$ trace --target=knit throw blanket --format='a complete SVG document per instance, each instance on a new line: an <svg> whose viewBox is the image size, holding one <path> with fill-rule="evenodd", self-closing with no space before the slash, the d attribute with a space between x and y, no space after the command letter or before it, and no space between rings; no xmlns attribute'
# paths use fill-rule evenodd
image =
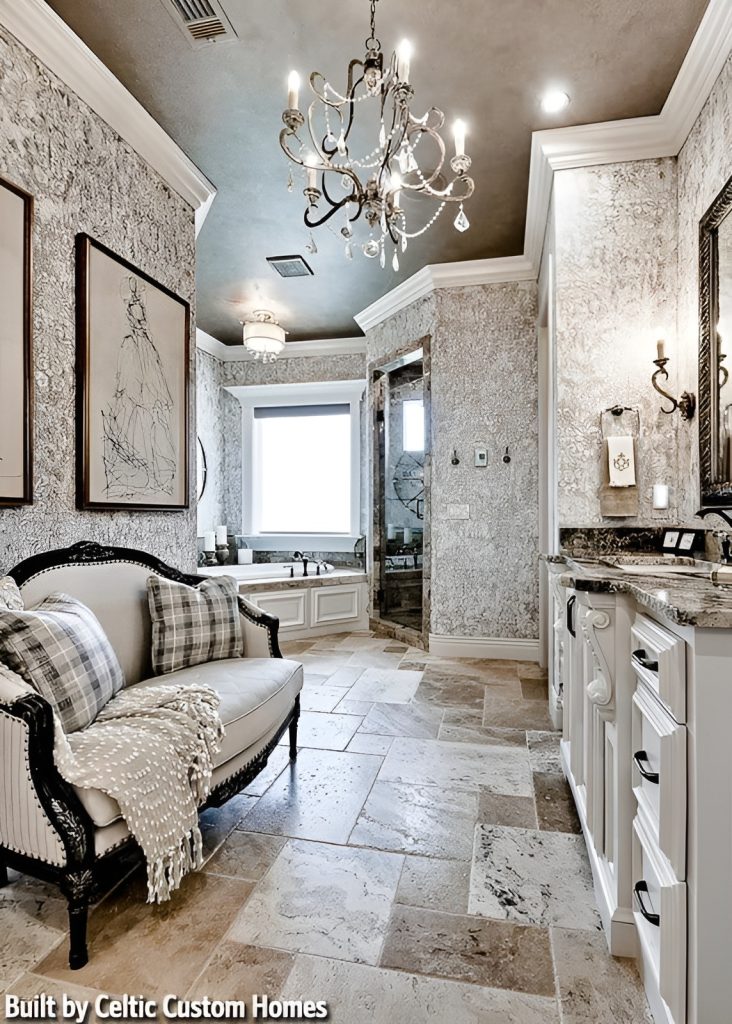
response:
<svg viewBox="0 0 732 1024"><path fill-rule="evenodd" d="M219 751L224 730L218 714L219 696L208 687L200 685L162 685L124 689L111 700L88 728L66 735L56 715L54 760L62 778L76 786L99 789L116 800L128 827L143 852L147 864L148 902L164 902L178 886L187 872L202 867L203 855L197 808L209 794L214 755Z"/></svg>

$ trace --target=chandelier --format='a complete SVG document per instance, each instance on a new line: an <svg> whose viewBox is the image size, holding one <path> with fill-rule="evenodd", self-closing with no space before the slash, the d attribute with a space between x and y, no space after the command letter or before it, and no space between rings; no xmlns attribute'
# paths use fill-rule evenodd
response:
<svg viewBox="0 0 732 1024"><path fill-rule="evenodd" d="M253 314L254 320L242 321L243 329L243 343L246 349L252 353L255 359L260 360L264 363L275 361L284 349L285 345L285 331L279 324L271 312L263 310L256 310Z"/></svg>
<svg viewBox="0 0 732 1024"><path fill-rule="evenodd" d="M293 71L288 78L288 108L283 112L280 145L289 159L304 170L306 205L303 222L310 229L342 219L339 233L345 244L345 256L351 260L356 244L367 258L378 258L384 268L389 248L393 270L399 269L399 251L405 251L410 240L427 232L450 202L460 205L453 225L461 233L470 227L462 204L474 193L474 180L467 174L472 161L465 151L466 124L459 120L454 123L454 155L449 159L450 181L446 177L447 151L440 132L445 122L444 114L434 107L418 118L409 109L415 92L410 84L411 45L404 40L385 66L380 40L376 38L375 13L377 0L370 0L370 35L365 44L365 60L350 60L345 95L341 94L316 70L309 79L314 97L305 115L299 108L300 77ZM374 132L379 134L371 151L356 156L353 138L361 130L358 115L370 105L376 109ZM402 207L403 198L413 192L433 201L426 222L414 229ZM368 236L357 243L353 236L356 223L367 226ZM295 187L290 172L289 191ZM311 246L317 250L311 233Z"/></svg>

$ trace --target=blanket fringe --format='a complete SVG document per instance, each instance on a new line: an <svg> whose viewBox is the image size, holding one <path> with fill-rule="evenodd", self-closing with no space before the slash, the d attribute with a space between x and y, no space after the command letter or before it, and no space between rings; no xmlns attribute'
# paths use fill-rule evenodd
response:
<svg viewBox="0 0 732 1024"><path fill-rule="evenodd" d="M161 903L167 901L173 892L177 890L186 874L192 870L198 870L203 864L203 841L200 827L196 825L182 838L179 846L153 861L147 863L148 903Z"/></svg>

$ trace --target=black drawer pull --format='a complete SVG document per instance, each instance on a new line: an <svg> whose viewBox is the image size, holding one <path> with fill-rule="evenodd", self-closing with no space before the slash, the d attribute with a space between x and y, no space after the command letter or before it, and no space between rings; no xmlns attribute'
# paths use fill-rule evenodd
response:
<svg viewBox="0 0 732 1024"><path fill-rule="evenodd" d="M633 758L635 764L642 777L648 781L655 784L659 784L659 773L650 771L645 768L643 764L651 764L646 752L642 750L634 753Z"/></svg>
<svg viewBox="0 0 732 1024"><path fill-rule="evenodd" d="M652 672L658 672L659 667L658 662L650 659L643 648L632 652L632 660L644 668Z"/></svg>
<svg viewBox="0 0 732 1024"><path fill-rule="evenodd" d="M569 633L576 638L576 633L574 623L574 608L577 600L576 595L572 595L567 601L566 608L566 622Z"/></svg>
<svg viewBox="0 0 732 1024"><path fill-rule="evenodd" d="M642 880L635 884L634 888L634 892L639 908L640 912L645 919L651 924L658 927L660 926L660 915L651 912L646 909L643 900L643 893L648 893L648 887L646 881Z"/></svg>

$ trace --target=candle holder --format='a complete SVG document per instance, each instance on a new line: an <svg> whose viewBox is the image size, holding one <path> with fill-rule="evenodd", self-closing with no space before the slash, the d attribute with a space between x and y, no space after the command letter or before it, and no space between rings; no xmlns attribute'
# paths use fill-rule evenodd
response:
<svg viewBox="0 0 732 1024"><path fill-rule="evenodd" d="M219 565L224 565L228 562L229 554L229 549L228 545L217 545L215 554L215 558Z"/></svg>
<svg viewBox="0 0 732 1024"><path fill-rule="evenodd" d="M215 551L203 551L203 566L208 567L215 567L217 564L217 557Z"/></svg>
<svg viewBox="0 0 732 1024"><path fill-rule="evenodd" d="M282 115L282 119L288 130L291 134L295 134L303 126L305 122L304 116L299 109L294 108L285 110Z"/></svg>
<svg viewBox="0 0 732 1024"><path fill-rule="evenodd" d="M451 168L459 177L463 177L470 168L472 161L468 155L463 153L452 157L450 163Z"/></svg>
<svg viewBox="0 0 732 1024"><path fill-rule="evenodd" d="M684 391L678 400L674 397L660 385L659 378L667 381L669 376L665 366L669 360L667 356L652 360L657 368L652 377L652 385L659 394L671 403L671 408L661 407L661 411L666 414L671 414L678 410L685 421L693 418L696 407L696 399L694 394Z"/></svg>
<svg viewBox="0 0 732 1024"><path fill-rule="evenodd" d="M308 186L302 191L308 200L309 206L316 207L322 194L318 188Z"/></svg>

